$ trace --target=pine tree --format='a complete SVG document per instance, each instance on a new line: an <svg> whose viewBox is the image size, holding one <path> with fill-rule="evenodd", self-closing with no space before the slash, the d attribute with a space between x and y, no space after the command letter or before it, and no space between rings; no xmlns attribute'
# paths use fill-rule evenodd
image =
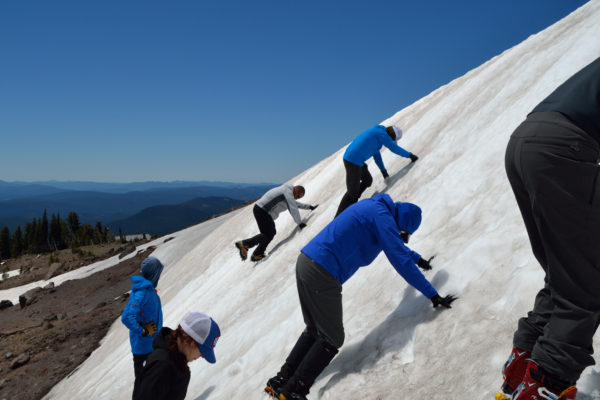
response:
<svg viewBox="0 0 600 400"><path fill-rule="evenodd" d="M0 259L7 259L11 257L11 251L10 246L11 248L10 233L8 226L4 226L0 232Z"/></svg>
<svg viewBox="0 0 600 400"><path fill-rule="evenodd" d="M50 248L55 251L59 249L60 233L60 224L58 219L56 215L52 213L49 230L49 236Z"/></svg>
<svg viewBox="0 0 600 400"><path fill-rule="evenodd" d="M24 244L22 232L20 225L19 227L18 225L13 234L11 242L11 253L12 257L17 257L21 255L24 251Z"/></svg>
<svg viewBox="0 0 600 400"><path fill-rule="evenodd" d="M27 252L33 253L36 251L35 246L36 233L37 227L37 223L35 217L32 222L25 224L25 241L24 245Z"/></svg>
<svg viewBox="0 0 600 400"><path fill-rule="evenodd" d="M102 243L102 226L101 222L98 221L95 226L94 228L93 239L94 244L98 244Z"/></svg>
<svg viewBox="0 0 600 400"><path fill-rule="evenodd" d="M70 243L69 242L69 229L66 222L59 217L60 230L61 234L62 244L61 249L63 249L69 247Z"/></svg>
<svg viewBox="0 0 600 400"><path fill-rule="evenodd" d="M43 214L43 215L38 224L38 231L36 236L37 246L37 252L49 252L49 239L48 241L49 233L49 226L47 216L47 212L45 208Z"/></svg>
<svg viewBox="0 0 600 400"><path fill-rule="evenodd" d="M63 223L60 218L60 214L55 216L53 212L51 219L49 230L49 241L50 249L54 251L66 248L65 240L65 236L62 227Z"/></svg>
<svg viewBox="0 0 600 400"><path fill-rule="evenodd" d="M71 235L72 239L70 245L71 243L71 247L75 246L76 247L78 246L79 238L80 225L79 216L74 212L70 212L67 218L67 224L69 228Z"/></svg>
<svg viewBox="0 0 600 400"><path fill-rule="evenodd" d="M90 224L85 224L80 226L79 231L79 241L81 245L89 245L93 243L94 230Z"/></svg>

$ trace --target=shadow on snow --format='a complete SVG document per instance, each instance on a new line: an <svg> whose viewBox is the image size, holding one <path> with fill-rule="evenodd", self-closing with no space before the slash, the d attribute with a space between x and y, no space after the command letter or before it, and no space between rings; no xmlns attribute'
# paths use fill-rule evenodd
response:
<svg viewBox="0 0 600 400"><path fill-rule="evenodd" d="M326 369L323 373L323 377L333 374L328 381L319 391L319 396L323 395L329 388L333 387L345 377L353 373L359 373L374 366L385 354L399 352L409 344L414 336L415 329L418 325L435 319L442 310L431 309L431 302L415 289L409 286L404 297L396 309L388 315L386 319L376 327L360 342L344 348ZM439 271L430 282L438 289L448 280L449 274L445 271ZM443 310L443 312L452 312L452 310Z"/></svg>

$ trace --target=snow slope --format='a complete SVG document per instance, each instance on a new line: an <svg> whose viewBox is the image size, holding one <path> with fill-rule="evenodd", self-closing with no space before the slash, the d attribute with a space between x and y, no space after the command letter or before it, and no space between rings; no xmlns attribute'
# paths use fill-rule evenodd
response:
<svg viewBox="0 0 600 400"><path fill-rule="evenodd" d="M411 247L425 256L436 255L433 271L425 274L442 294L455 293L461 297L450 311L433 310L429 302L398 276L382 254L370 267L363 268L343 286L346 343L312 389L310 399L491 399L501 383L501 368L509 352L517 319L530 309L535 295L543 283L543 275L532 256L526 234L504 171L503 157L508 137L528 112L560 83L600 54L600 0L593 0L569 16L383 121L405 126L405 135L399 144L422 157L413 165L385 150L382 155L392 177L386 186L374 165L369 163L376 182L364 197L385 189L395 200L415 202L424 211L422 227L412 236ZM212 366L201 360L191 363L192 376L187 399L265 399L261 388L279 368L303 328L295 285L294 265L299 250L332 219L344 191L343 148L290 181L307 187L304 202L321 204L313 213L301 212L309 226L300 232L287 213L277 220L277 236L269 247L272 256L255 266L241 261L232 243L257 232L250 206L245 208L215 228L185 254L174 255L161 243L154 254L170 263L158 286L164 306L165 324L173 328L187 310L207 311L220 323L222 336L216 349L217 363ZM134 372L125 327L116 320L98 350L74 373L49 392L47 399L130 399ZM600 367L587 368L580 382L579 399L600 399ZM348 141L370 125L366 125L348 133ZM595 346L600 349L600 335L596 335Z"/></svg>
<svg viewBox="0 0 600 400"><path fill-rule="evenodd" d="M223 222L239 211L237 211L221 216L146 243L137 247L135 251L120 259L118 254L109 258L89 265L54 277L48 280L39 281L13 288L0 290L0 300L10 300L13 304L17 304L19 296L25 292L36 287L43 287L52 282L57 286L69 280L84 278L92 274L113 266L122 261L126 260L135 256L137 252L142 251L151 246L155 246L158 248L151 254L162 259L166 270L194 247L200 240ZM17 270L8 272L10 276L16 275L20 272Z"/></svg>

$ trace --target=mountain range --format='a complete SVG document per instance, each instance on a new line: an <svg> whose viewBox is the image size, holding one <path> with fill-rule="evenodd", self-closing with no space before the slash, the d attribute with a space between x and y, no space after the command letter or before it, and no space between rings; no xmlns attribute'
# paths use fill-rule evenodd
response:
<svg viewBox="0 0 600 400"><path fill-rule="evenodd" d="M253 184L217 182L147 182L125 183L67 182L0 182L0 227L8 226L12 233L18 224L23 228L25 224L35 218L41 217L45 209L48 216L54 213L64 218L73 211L79 215L81 222L94 224L99 221L110 227L121 227L124 233L138 233L140 226L152 226L152 234L167 234L170 226L177 230L198 222L213 214L217 214L250 200L256 199L275 185L267 183ZM164 213L172 213L171 219ZM174 224L174 220L179 220L181 224ZM192 218L188 223L185 216Z"/></svg>

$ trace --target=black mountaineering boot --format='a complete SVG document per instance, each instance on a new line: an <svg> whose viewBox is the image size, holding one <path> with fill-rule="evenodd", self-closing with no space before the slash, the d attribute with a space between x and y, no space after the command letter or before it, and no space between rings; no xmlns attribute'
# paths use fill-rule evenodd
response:
<svg viewBox="0 0 600 400"><path fill-rule="evenodd" d="M292 376L315 341L316 337L306 331L304 331L300 336L277 375L269 379L266 385L265 390L271 397L277 397L278 393L288 380Z"/></svg>
<svg viewBox="0 0 600 400"><path fill-rule="evenodd" d="M319 337L308 352L296 370L294 374L282 388L279 394L279 400L288 400L305 399L309 391L315 380L337 354L338 349Z"/></svg>

